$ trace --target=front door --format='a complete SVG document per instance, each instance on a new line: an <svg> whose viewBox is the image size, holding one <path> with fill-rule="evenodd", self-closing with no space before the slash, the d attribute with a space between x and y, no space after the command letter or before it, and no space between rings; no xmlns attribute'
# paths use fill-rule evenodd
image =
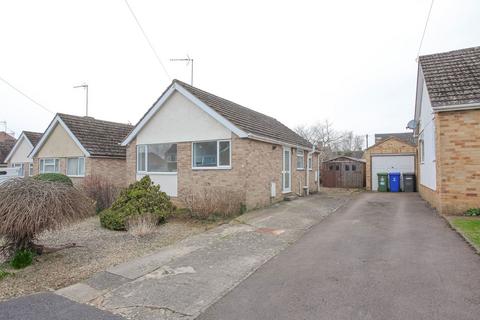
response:
<svg viewBox="0 0 480 320"><path fill-rule="evenodd" d="M284 146L283 151L283 159L282 180L282 192L285 193L291 192L291 149Z"/></svg>

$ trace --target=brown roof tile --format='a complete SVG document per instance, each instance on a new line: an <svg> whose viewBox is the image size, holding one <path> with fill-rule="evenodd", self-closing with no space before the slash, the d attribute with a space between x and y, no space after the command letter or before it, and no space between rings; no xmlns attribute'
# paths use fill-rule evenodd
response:
<svg viewBox="0 0 480 320"><path fill-rule="evenodd" d="M426 83L431 102L433 107L448 106L454 105L480 103L480 47L469 48L442 53L420 56L419 61Z"/></svg>
<svg viewBox="0 0 480 320"><path fill-rule="evenodd" d="M40 140L43 134L42 133L26 131L23 131L23 132L30 142L32 143L33 147L35 147Z"/></svg>
<svg viewBox="0 0 480 320"><path fill-rule="evenodd" d="M128 124L118 123L100 120L90 117L84 117L65 114L58 114L58 115L92 157L101 157L124 158L126 157L126 148L119 145L134 127Z"/></svg>
<svg viewBox="0 0 480 320"><path fill-rule="evenodd" d="M291 144L311 148L313 145L276 119L245 107L228 100L189 85L179 80L173 80L179 84L200 100L236 126L247 133L253 134Z"/></svg>

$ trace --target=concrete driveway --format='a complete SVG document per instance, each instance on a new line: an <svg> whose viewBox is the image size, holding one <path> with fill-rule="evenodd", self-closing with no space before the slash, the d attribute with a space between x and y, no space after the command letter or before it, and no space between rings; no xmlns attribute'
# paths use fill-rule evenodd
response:
<svg viewBox="0 0 480 320"><path fill-rule="evenodd" d="M397 194L363 193L346 207L314 227L301 239L261 267L247 279L203 313L199 319L276 319L449 319L480 319L480 257L416 194Z"/></svg>

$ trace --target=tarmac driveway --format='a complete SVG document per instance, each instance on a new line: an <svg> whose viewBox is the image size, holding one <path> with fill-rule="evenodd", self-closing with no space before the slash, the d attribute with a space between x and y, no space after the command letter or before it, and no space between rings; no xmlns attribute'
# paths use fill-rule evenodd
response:
<svg viewBox="0 0 480 320"><path fill-rule="evenodd" d="M199 319L330 319L480 319L480 257L416 194L397 194L363 193L343 209L312 228L304 237L264 265L238 286L203 313Z"/></svg>

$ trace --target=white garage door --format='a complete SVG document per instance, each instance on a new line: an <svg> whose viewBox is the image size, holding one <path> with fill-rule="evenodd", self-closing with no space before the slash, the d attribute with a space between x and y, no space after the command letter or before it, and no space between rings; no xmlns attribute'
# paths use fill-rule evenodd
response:
<svg viewBox="0 0 480 320"><path fill-rule="evenodd" d="M398 172L402 173L407 172L415 172L415 160L414 155L393 155L383 156L377 155L379 156L372 156L372 177L371 175L372 183L372 190L377 192L378 186L378 182L377 173L382 172Z"/></svg>

